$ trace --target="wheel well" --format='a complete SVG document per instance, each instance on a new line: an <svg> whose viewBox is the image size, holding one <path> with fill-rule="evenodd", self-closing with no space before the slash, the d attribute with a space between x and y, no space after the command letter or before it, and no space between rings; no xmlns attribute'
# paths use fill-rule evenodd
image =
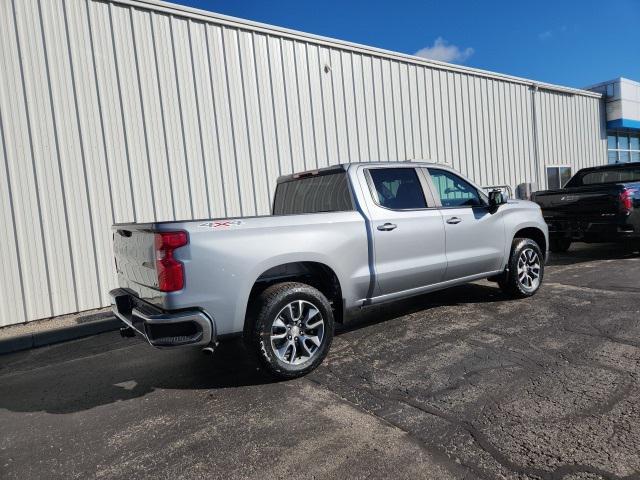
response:
<svg viewBox="0 0 640 480"><path fill-rule="evenodd" d="M336 322L342 323L343 319L343 301L342 292L339 280L335 273L331 268L324 264L316 262L294 262L276 266L269 269L261 274L253 285L249 298L247 308L247 314L254 301L265 289L274 284L289 281L296 281L312 286L320 291L327 298L331 305L334 312L334 318ZM250 315L247 315L245 320L245 333L250 326L247 321Z"/></svg>
<svg viewBox="0 0 640 480"><path fill-rule="evenodd" d="M544 256L546 253L547 248L546 239L544 233L539 229L534 227L530 227L519 230L515 235L514 238L528 238L534 240L538 244L542 251Z"/></svg>

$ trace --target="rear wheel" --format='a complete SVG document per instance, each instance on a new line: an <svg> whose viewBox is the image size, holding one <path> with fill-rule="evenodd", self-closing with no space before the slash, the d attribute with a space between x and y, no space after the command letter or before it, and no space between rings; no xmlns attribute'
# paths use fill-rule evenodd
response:
<svg viewBox="0 0 640 480"><path fill-rule="evenodd" d="M278 377L287 379L302 376L316 368L327 355L333 338L334 324L333 312L327 299L320 291L308 285L295 282L288 282L270 286L258 297L254 315L254 324L251 346L257 354L260 360L270 373Z"/></svg>
<svg viewBox="0 0 640 480"><path fill-rule="evenodd" d="M500 288L507 294L515 298L522 298L531 296L535 294L539 288L542 282L544 273L544 256L539 246L534 240L526 238L516 238L513 240L510 258L506 270L498 281Z"/></svg>
<svg viewBox="0 0 640 480"><path fill-rule="evenodd" d="M572 243L570 239L564 238L557 238L555 239L550 239L549 248L551 252L558 253L563 253L567 251L570 247Z"/></svg>

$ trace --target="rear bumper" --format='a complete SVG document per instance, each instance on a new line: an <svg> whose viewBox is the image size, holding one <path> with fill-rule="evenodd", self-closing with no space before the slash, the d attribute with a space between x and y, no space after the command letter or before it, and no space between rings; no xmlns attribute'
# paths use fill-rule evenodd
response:
<svg viewBox="0 0 640 480"><path fill-rule="evenodd" d="M549 229L550 238L565 238L578 241L597 242L620 241L629 239L640 238L640 232L636 230L632 224L617 222L606 222L553 219L546 219Z"/></svg>
<svg viewBox="0 0 640 480"><path fill-rule="evenodd" d="M216 343L216 330L214 321L206 314L199 310L186 310L171 312L165 312L150 304L143 301L128 290L120 288L110 291L112 310L116 317L120 319L126 326L131 328L140 334L153 346L160 348L169 348L187 346L208 346Z"/></svg>

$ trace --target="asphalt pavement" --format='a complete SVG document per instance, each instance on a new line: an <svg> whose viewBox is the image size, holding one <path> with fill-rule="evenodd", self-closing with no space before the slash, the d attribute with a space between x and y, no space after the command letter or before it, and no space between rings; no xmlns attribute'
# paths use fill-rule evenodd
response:
<svg viewBox="0 0 640 480"><path fill-rule="evenodd" d="M551 258L541 292L527 300L509 300L490 282L478 282L372 310L339 329L330 354L322 366L306 378L275 383L246 358L238 344L223 345L212 358L195 351L157 351L137 339L121 339L117 331L0 357L0 479L58 478L256 478L364 478L607 479L640 478L640 255L615 246L581 246Z"/></svg>

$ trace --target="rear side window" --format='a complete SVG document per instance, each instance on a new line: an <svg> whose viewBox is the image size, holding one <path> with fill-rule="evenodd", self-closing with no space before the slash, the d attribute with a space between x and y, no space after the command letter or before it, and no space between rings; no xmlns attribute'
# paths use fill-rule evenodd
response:
<svg viewBox="0 0 640 480"><path fill-rule="evenodd" d="M438 193L443 207L465 207L484 206L477 189L460 177L450 172L443 170L429 168L428 170Z"/></svg>
<svg viewBox="0 0 640 480"><path fill-rule="evenodd" d="M626 169L622 169L600 170L587 173L574 180L572 180L568 186L576 186L597 184L606 183L636 182L640 181L640 168L628 168Z"/></svg>
<svg viewBox="0 0 640 480"><path fill-rule="evenodd" d="M383 207L396 210L428 208L422 188L416 172L414 168L383 168L375 169L368 169L375 190L374 197L377 203Z"/></svg>
<svg viewBox="0 0 640 480"><path fill-rule="evenodd" d="M346 171L328 174L311 176L292 180L278 184L276 189L273 215L304 214L309 213L332 212L355 210L349 188Z"/></svg>

